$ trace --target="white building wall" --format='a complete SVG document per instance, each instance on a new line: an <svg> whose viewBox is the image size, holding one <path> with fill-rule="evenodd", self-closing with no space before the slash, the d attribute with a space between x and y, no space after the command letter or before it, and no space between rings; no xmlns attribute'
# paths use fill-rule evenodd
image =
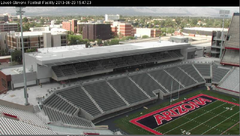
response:
<svg viewBox="0 0 240 136"><path fill-rule="evenodd" d="M26 69L32 69L33 71L37 71L37 65L36 58L34 57L32 57L28 54L35 54L33 53L25 53L25 65Z"/></svg>
<svg viewBox="0 0 240 136"><path fill-rule="evenodd" d="M119 20L120 19L120 15L116 14L117 15L111 15L105 14L105 21L110 21Z"/></svg>
<svg viewBox="0 0 240 136"><path fill-rule="evenodd" d="M51 71L51 67L44 66L38 65L37 66L37 79L46 79L51 77L52 75Z"/></svg>
<svg viewBox="0 0 240 136"><path fill-rule="evenodd" d="M28 53L26 53L25 54L26 69L34 68L33 69L34 72L35 70L36 74L36 79L39 79L40 80L40 84L41 83L45 82L50 81L50 77L52 76L51 73L51 68L46 66L42 66L38 64L37 65L37 61L36 58L29 55L28 55ZM29 54L33 54L35 53L29 53ZM38 55L37 54L37 53L34 54Z"/></svg>
<svg viewBox="0 0 240 136"><path fill-rule="evenodd" d="M49 27L34 27L30 28L31 33L32 32L36 32L37 30L37 32L42 31L49 31Z"/></svg>
<svg viewBox="0 0 240 136"><path fill-rule="evenodd" d="M151 29L145 28L136 28L136 36L138 37L142 37L144 35L148 35L146 36L151 37Z"/></svg>
<svg viewBox="0 0 240 136"><path fill-rule="evenodd" d="M52 47L56 47L61 46L61 35L52 35Z"/></svg>
<svg viewBox="0 0 240 136"><path fill-rule="evenodd" d="M43 33L43 42L44 48L48 47L52 47L51 42L51 33L49 32L45 32L47 33Z"/></svg>

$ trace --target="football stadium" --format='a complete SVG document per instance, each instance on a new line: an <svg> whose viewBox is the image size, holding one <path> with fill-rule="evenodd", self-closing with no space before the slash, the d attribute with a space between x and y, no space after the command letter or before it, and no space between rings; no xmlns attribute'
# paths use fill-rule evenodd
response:
<svg viewBox="0 0 240 136"><path fill-rule="evenodd" d="M6 88L1 95L0 112L0 135L59 135L63 134L82 135L125 135L125 134L166 135L239 135L239 30L239 13L234 13L228 32L228 38L224 45L223 57L219 59L204 57L189 59L191 45L188 43L179 43L164 41L132 43L109 46L86 48L80 45L74 46L58 47L38 49L38 52L25 53L26 66L27 92L27 97L30 105L24 106L25 99L23 95L23 80L22 67L18 66L9 68L1 69L0 73L1 81L1 88Z"/></svg>

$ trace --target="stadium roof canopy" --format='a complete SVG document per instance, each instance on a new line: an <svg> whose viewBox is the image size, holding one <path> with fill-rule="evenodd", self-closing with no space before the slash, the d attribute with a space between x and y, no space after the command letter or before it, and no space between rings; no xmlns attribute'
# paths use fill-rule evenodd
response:
<svg viewBox="0 0 240 136"><path fill-rule="evenodd" d="M55 65L61 65L65 64L82 62L87 61L103 59L124 56L128 56L136 54L141 54L150 53L158 51L163 51L179 49L186 48L190 46L190 44L186 43L177 43L165 41L161 41L163 42L151 42L133 43L117 45L107 46L102 46L90 48L86 48L82 47L85 45L66 46L49 48L43 48L38 50L38 52L31 53L27 53L27 56L28 55L35 58L37 63L40 65L46 65L50 66Z"/></svg>

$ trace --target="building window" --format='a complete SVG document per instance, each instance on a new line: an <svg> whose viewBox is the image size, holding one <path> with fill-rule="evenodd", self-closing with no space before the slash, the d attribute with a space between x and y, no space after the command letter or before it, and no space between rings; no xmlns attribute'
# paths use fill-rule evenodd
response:
<svg viewBox="0 0 240 136"><path fill-rule="evenodd" d="M3 85L6 89L6 82L2 77L2 87Z"/></svg>

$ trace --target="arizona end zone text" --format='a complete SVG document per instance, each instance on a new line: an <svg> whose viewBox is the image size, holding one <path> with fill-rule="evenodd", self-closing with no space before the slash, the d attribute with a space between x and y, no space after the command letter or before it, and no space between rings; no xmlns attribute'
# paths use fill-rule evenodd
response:
<svg viewBox="0 0 240 136"><path fill-rule="evenodd" d="M200 108L205 106L217 100L221 101L235 105L239 106L239 104L234 103L224 100L210 96L203 94L199 94L199 95L192 97L188 99L174 104L152 112L139 117L134 119L130 120L130 122L150 132L159 135L163 135L154 129L170 121L172 121L193 111Z"/></svg>
<svg viewBox="0 0 240 136"><path fill-rule="evenodd" d="M212 102L212 100L201 98L196 98L198 99L194 99L194 100L184 104L178 106L166 111L162 112L159 114L154 115L154 117L158 125L161 125L163 120L170 121L174 117L182 116L184 114L188 113L188 112L196 109L200 107L201 106L206 105L206 102Z"/></svg>

